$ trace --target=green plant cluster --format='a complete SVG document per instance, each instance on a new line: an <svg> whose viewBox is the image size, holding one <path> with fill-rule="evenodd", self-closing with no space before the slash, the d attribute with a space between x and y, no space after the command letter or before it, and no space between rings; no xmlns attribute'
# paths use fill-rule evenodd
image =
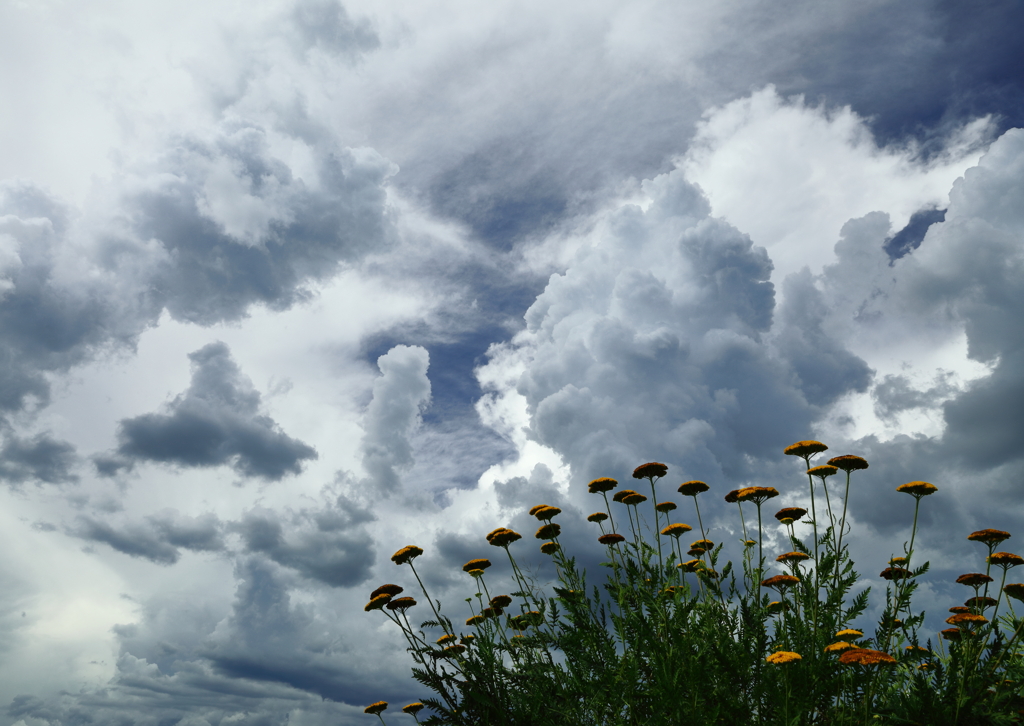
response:
<svg viewBox="0 0 1024 726"><path fill-rule="evenodd" d="M669 519L676 502L657 502L655 487L667 474L667 466L654 462L637 467L632 477L650 484L651 499L634 490L620 489L613 478L594 480L588 490L603 497L606 508L587 517L603 531L598 539L608 550L607 603L595 584L588 598L586 578L559 546L558 508L540 504L530 510L542 523L535 536L555 562L561 586L546 600L518 565L509 547L523 537L507 528L495 529L486 539L507 553L518 590L492 597L485 580L489 559L472 560L463 568L478 585L467 634L460 633L427 594L412 561L424 551L409 545L391 557L399 565L410 565L435 617L419 625L443 628L445 635L432 644L409 623L408 610L417 603L393 583L374 590L365 610L380 610L400 626L419 665L413 677L439 694L402 709L414 716L427 705L436 713L423 722L429 726L556 725L560 726L749 725L917 724L927 726L1021 723L1024 706L1024 653L1020 653L1024 620L1014 612L1011 599L1024 600L1024 583L1006 583L1007 572L1024 559L995 549L1010 533L984 529L967 537L987 547L985 572L967 573L956 580L974 594L954 609L938 639L921 642L925 614L912 608L912 598L930 563L916 563L914 546L921 500L937 490L928 482L911 482L896 488L915 499L911 539L880 574L887 582L885 608L872 636L852 627L868 606L869 588L861 588L849 554L847 508L851 476L869 465L859 456L845 455L813 467L810 460L828 448L817 441L799 441L784 451L802 460L810 489L813 540L809 546L795 535L793 524L809 514L803 508L787 507L774 514L793 550L775 560L785 573L770 576L761 545L767 523L761 509L779 493L771 487L745 487L724 496L738 507L743 532L741 573L729 562L718 569L722 546L707 539L697 499L710 487L699 480L683 483L676 491L692 499L699 529ZM640 530L641 511L650 507L658 536L651 545ZM680 538L689 531L702 536L684 553ZM365 710L381 718L388 703L379 701ZM842 491L828 480L841 471L846 477ZM519 613L507 613L515 601Z"/></svg>

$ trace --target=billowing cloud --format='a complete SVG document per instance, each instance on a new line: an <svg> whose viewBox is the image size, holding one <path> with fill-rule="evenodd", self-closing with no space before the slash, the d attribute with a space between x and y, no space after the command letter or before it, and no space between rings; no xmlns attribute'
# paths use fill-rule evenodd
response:
<svg viewBox="0 0 1024 726"><path fill-rule="evenodd" d="M300 472L303 461L318 458L314 448L286 435L271 418L261 413L261 396L231 358L230 351L223 342L212 343L189 355L193 368L191 386L166 406L166 413L151 413L124 420L120 423L118 435L120 442L116 452L119 459L101 458L98 463L101 472L132 466L137 462L150 461L189 467L207 467L229 465L242 476L274 480Z"/></svg>
<svg viewBox="0 0 1024 726"><path fill-rule="evenodd" d="M118 551L133 557L140 557L162 565L173 565L179 560L182 549L198 552L219 551L223 549L222 526L215 515L207 514L197 517L185 516L174 510L167 510L145 518L145 524L131 524L119 527L88 517L80 517L78 523L69 529L69 533L85 540L103 543Z"/></svg>

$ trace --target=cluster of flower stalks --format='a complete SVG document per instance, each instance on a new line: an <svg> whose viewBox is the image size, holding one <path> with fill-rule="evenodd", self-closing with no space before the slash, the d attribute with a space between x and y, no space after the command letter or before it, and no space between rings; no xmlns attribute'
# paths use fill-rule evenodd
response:
<svg viewBox="0 0 1024 726"><path fill-rule="evenodd" d="M1006 583L1008 570L1024 563L1020 556L996 550L1011 534L988 528L966 537L984 548L984 571L959 576L967 602L954 608L935 644L921 632L925 614L912 609L912 596L929 563L918 563L914 550L920 502L937 488L920 480L896 487L914 499L912 535L901 556L893 557L879 575L887 581L885 608L872 636L851 627L868 606L868 589L860 589L848 552L847 506L852 474L869 467L864 458L846 454L816 465L811 460L828 449L818 441L801 441L785 449L806 471L812 511L790 506L773 513L764 506L779 493L772 487L747 487L725 493L725 500L737 506L743 536L741 573L730 562L719 568L721 545L707 539L698 504L711 487L700 481L687 481L676 488L699 527L671 520L680 505L657 497L668 468L660 463L644 463L632 473L650 498L607 477L591 481L588 491L601 497L606 508L589 516L608 555L607 602L596 585L588 598L585 570L581 576L560 547L556 507L538 505L529 510L542 524L536 533L541 551L553 558L561 585L547 602L517 564L511 548L522 535L502 527L488 534L487 541L507 554L515 582L510 594L494 594L486 578L489 559L473 559L463 567L476 586L476 605L467 597L472 616L458 629L427 594L413 563L424 550L408 545L391 557L397 565L410 565L433 615L419 626L441 628L445 634L432 643L409 623L409 610L418 604L397 585L384 584L373 592L365 611L379 610L400 626L419 665L413 677L439 694L401 709L414 717L426 704L434 713L424 723L433 726L575 726L747 724L916 724L927 726L1019 723L1024 710L1023 620L1014 612L1012 599L1024 602L1024 583ZM761 547L768 525L779 528L792 550L775 558L771 575ZM658 536L652 546L639 530L643 512L652 515ZM806 545L793 532L796 521L810 523L814 540ZM382 700L364 710L381 718L388 704ZM701 535L686 548L682 537Z"/></svg>

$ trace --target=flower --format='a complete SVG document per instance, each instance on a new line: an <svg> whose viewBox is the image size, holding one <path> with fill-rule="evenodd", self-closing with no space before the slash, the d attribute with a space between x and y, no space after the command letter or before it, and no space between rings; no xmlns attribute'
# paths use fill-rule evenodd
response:
<svg viewBox="0 0 1024 726"><path fill-rule="evenodd" d="M981 609L985 609L996 605L997 603L996 599L984 596L977 596L967 600L965 603L966 606Z"/></svg>
<svg viewBox="0 0 1024 726"><path fill-rule="evenodd" d="M503 614L503 609L498 607L489 607L481 610L481 615L485 618L495 618Z"/></svg>
<svg viewBox="0 0 1024 726"><path fill-rule="evenodd" d="M705 550L709 550L714 548L714 542L710 540L706 539L702 539L691 543L690 548L699 548Z"/></svg>
<svg viewBox="0 0 1024 726"><path fill-rule="evenodd" d="M801 660L802 658L798 653L787 651L778 651L766 657L766 662L774 664L784 664Z"/></svg>
<svg viewBox="0 0 1024 726"><path fill-rule="evenodd" d="M499 595L491 598L490 603L491 606L497 608L505 608L509 606L512 602L512 598L507 595Z"/></svg>
<svg viewBox="0 0 1024 726"><path fill-rule="evenodd" d="M841 455L828 460L827 464L834 466L847 472L868 468L868 462L861 457L853 455Z"/></svg>
<svg viewBox="0 0 1024 726"><path fill-rule="evenodd" d="M664 477L667 473L667 466L661 463L653 462L649 462L635 468L632 475L634 479L642 479L646 478L650 479Z"/></svg>
<svg viewBox="0 0 1024 726"><path fill-rule="evenodd" d="M966 606L955 606L949 608L948 611L952 613L967 613L971 612L970 608Z"/></svg>
<svg viewBox="0 0 1024 726"><path fill-rule="evenodd" d="M425 707L423 703L417 702L403 707L402 711L408 714L414 715Z"/></svg>
<svg viewBox="0 0 1024 726"><path fill-rule="evenodd" d="M799 507L788 507L781 509L774 515L776 519L785 524L789 524L800 519L807 514L807 510Z"/></svg>
<svg viewBox="0 0 1024 726"><path fill-rule="evenodd" d="M1004 531L993 529L985 529L971 533L967 538L969 541L977 541L989 544L996 544L1011 537L1010 533Z"/></svg>
<svg viewBox="0 0 1024 726"><path fill-rule="evenodd" d="M509 529L501 527L494 530L487 535L486 536L487 541L490 542L498 535L501 533L512 532Z"/></svg>
<svg viewBox="0 0 1024 726"><path fill-rule="evenodd" d="M853 640L857 638L863 637L863 632L856 629L843 629L835 634L835 638L842 640Z"/></svg>
<svg viewBox="0 0 1024 726"><path fill-rule="evenodd" d="M503 547L522 538L521 535L511 530L503 529L501 530L496 530L488 535L489 543L494 546Z"/></svg>
<svg viewBox="0 0 1024 726"><path fill-rule="evenodd" d="M691 531L692 527L689 525L681 523L673 523L662 529L660 533L663 535L669 535L677 537L677 538L686 532Z"/></svg>
<svg viewBox="0 0 1024 726"><path fill-rule="evenodd" d="M910 578L913 574L909 570L899 567L890 567L885 569L880 573L880 577L890 581Z"/></svg>
<svg viewBox="0 0 1024 726"><path fill-rule="evenodd" d="M988 622L988 619L982 615L967 612L969 613L957 613L952 615L946 619L946 623L951 625L958 626L962 624L969 624L974 623L983 624Z"/></svg>
<svg viewBox="0 0 1024 726"><path fill-rule="evenodd" d="M940 635L944 638L948 640L961 640L961 631L957 628L950 628L940 631Z"/></svg>
<svg viewBox="0 0 1024 726"><path fill-rule="evenodd" d="M890 566L901 566L907 562L907 557L898 556L890 559L889 562Z"/></svg>
<svg viewBox="0 0 1024 726"><path fill-rule="evenodd" d="M378 715L386 709L388 705L388 703L384 701L380 701L373 704L364 709L364 713Z"/></svg>
<svg viewBox="0 0 1024 726"><path fill-rule="evenodd" d="M677 505L673 502L669 501L658 503L655 507L657 511L665 513L676 509Z"/></svg>
<svg viewBox="0 0 1024 726"><path fill-rule="evenodd" d="M709 486L704 482L697 480L693 480L684 483L679 486L677 491L685 496L695 496L698 494L709 490Z"/></svg>
<svg viewBox="0 0 1024 726"><path fill-rule="evenodd" d="M789 610L790 608L788 604L780 601L773 601L768 604L766 608L769 614L776 614L785 610Z"/></svg>
<svg viewBox="0 0 1024 726"><path fill-rule="evenodd" d="M455 639L457 637L452 634L446 634L437 639L435 643L443 644Z"/></svg>
<svg viewBox="0 0 1024 726"><path fill-rule="evenodd" d="M798 456L807 459L814 454L825 451L829 448L824 444L820 442L812 440L806 440L804 441L799 441L789 446L784 449L784 454Z"/></svg>
<svg viewBox="0 0 1024 726"><path fill-rule="evenodd" d="M406 546L395 553L391 559L398 565L404 564L423 554L423 550L421 548L414 546Z"/></svg>
<svg viewBox="0 0 1024 726"><path fill-rule="evenodd" d="M473 578L478 578L484 574L484 569L472 569L467 571Z"/></svg>
<svg viewBox="0 0 1024 726"><path fill-rule="evenodd" d="M545 542L540 546L540 550L545 554L552 554L559 549L559 545L554 542Z"/></svg>
<svg viewBox="0 0 1024 726"><path fill-rule="evenodd" d="M482 570L491 566L491 562L486 559L475 559L466 563L463 567L463 571L470 572L471 570L478 569Z"/></svg>
<svg viewBox="0 0 1024 726"><path fill-rule="evenodd" d="M416 605L416 601L410 597L404 597L390 602L386 605L387 609L394 611L399 609L404 610Z"/></svg>
<svg viewBox="0 0 1024 726"><path fill-rule="evenodd" d="M604 512L595 512L587 517L587 521L599 523L603 521L608 519L608 515Z"/></svg>
<svg viewBox="0 0 1024 726"><path fill-rule="evenodd" d="M792 575L783 574L771 577L761 582L761 585L765 587L778 589L782 591L787 587L791 586L800 582L799 578Z"/></svg>
<svg viewBox="0 0 1024 726"><path fill-rule="evenodd" d="M635 506L647 500L647 497L641 494L637 493L633 493L623 498L622 502L627 505L631 505Z"/></svg>
<svg viewBox="0 0 1024 726"><path fill-rule="evenodd" d="M383 593L372 598L370 602L364 607L364 611L369 612L369 611L383 608L391 599L391 594Z"/></svg>
<svg viewBox="0 0 1024 726"><path fill-rule="evenodd" d="M748 487L740 489L737 496L737 500L741 502L746 501L753 501L759 505L768 499L779 495L778 491L772 487L758 487Z"/></svg>
<svg viewBox="0 0 1024 726"><path fill-rule="evenodd" d="M560 533L560 525L556 523L549 523L539 528L535 534L535 538L548 540L558 536Z"/></svg>
<svg viewBox="0 0 1024 726"><path fill-rule="evenodd" d="M837 474L838 468L829 464L825 464L808 469L807 473L810 475L820 477L824 483L824 479L830 476Z"/></svg>
<svg viewBox="0 0 1024 726"><path fill-rule="evenodd" d="M785 553L777 557L776 560L780 562L799 562L805 560L810 559L810 556L802 552L794 551L793 552Z"/></svg>
<svg viewBox="0 0 1024 726"><path fill-rule="evenodd" d="M553 517L561 513L562 510L556 507L547 506L533 513L540 521L548 521Z"/></svg>
<svg viewBox="0 0 1024 726"><path fill-rule="evenodd" d="M703 548L699 547L692 547L686 553L692 557L699 557L703 555L707 550Z"/></svg>
<svg viewBox="0 0 1024 726"><path fill-rule="evenodd" d="M740 490L736 489L731 491L726 494L724 498L727 503L735 503L739 501L738 497Z"/></svg>
<svg viewBox="0 0 1024 726"><path fill-rule="evenodd" d="M1024 601L1024 583L1009 583L1004 586L1003 590L1007 595L1016 599Z"/></svg>
<svg viewBox="0 0 1024 726"><path fill-rule="evenodd" d="M539 511L548 507L550 505L543 504L533 506L529 511L529 514L532 516L536 514Z"/></svg>
<svg viewBox="0 0 1024 726"><path fill-rule="evenodd" d="M930 656L931 652L926 648L916 645L909 645L904 649L911 653L920 653L924 655Z"/></svg>
<svg viewBox="0 0 1024 726"><path fill-rule="evenodd" d="M998 552L988 556L988 562L992 565L996 565L1006 569L1024 564L1024 559L1018 555L1006 552Z"/></svg>
<svg viewBox="0 0 1024 726"><path fill-rule="evenodd" d="M927 482L919 481L914 481L897 487L896 491L910 494L918 499L924 496L929 495L937 491L937 487Z"/></svg>
<svg viewBox="0 0 1024 726"><path fill-rule="evenodd" d="M848 649L857 647L846 641L838 641L825 647L823 652L830 653L834 653L841 652Z"/></svg>
<svg viewBox="0 0 1024 726"><path fill-rule="evenodd" d="M680 564L677 566L683 569L687 572L695 572L699 569L705 566L703 562L697 559L693 559L686 562Z"/></svg>
<svg viewBox="0 0 1024 726"><path fill-rule="evenodd" d="M992 582L993 578L983 573L967 573L956 578L956 583L965 585L976 588L987 583Z"/></svg>
<svg viewBox="0 0 1024 726"><path fill-rule="evenodd" d="M749 548L754 546L757 545L757 541L750 539L744 541L744 546Z"/></svg>
<svg viewBox="0 0 1024 726"><path fill-rule="evenodd" d="M460 639L460 643L466 645L471 645L476 636L472 634L464 636ZM481 622L484 618L480 618ZM474 616L478 618L481 616Z"/></svg>
<svg viewBox="0 0 1024 726"><path fill-rule="evenodd" d="M860 648L851 648L842 653L839 659L841 664L849 664L872 665L883 663L894 663L897 661L892 656L884 652L876 650Z"/></svg>
<svg viewBox="0 0 1024 726"><path fill-rule="evenodd" d="M639 494L633 490L629 489L617 491L613 496L612 500L615 502L622 502L628 496Z"/></svg>
<svg viewBox="0 0 1024 726"><path fill-rule="evenodd" d="M477 615L470 618L465 621L467 626L474 626L484 622L487 619L481 615Z"/></svg>
<svg viewBox="0 0 1024 726"><path fill-rule="evenodd" d="M591 481L588 485L588 493L597 493L609 491L615 488L618 484L617 480L611 478L603 477Z"/></svg>
<svg viewBox="0 0 1024 726"><path fill-rule="evenodd" d="M598 537L598 541L602 544L609 545L617 544L625 540L625 537L619 534L614 533L610 534L606 534Z"/></svg>
<svg viewBox="0 0 1024 726"><path fill-rule="evenodd" d="M404 591L403 587L393 584L386 584L379 587L370 594L371 600L383 593L393 596L397 595Z"/></svg>

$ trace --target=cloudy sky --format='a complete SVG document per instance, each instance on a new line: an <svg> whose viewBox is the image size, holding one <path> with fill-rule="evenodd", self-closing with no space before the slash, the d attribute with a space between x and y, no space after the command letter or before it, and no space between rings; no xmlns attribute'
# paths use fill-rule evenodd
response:
<svg viewBox="0 0 1024 726"><path fill-rule="evenodd" d="M374 587L394 581L423 602L416 580L389 560L405 544L424 548L417 568L447 616L461 623L474 589L460 566L473 557L492 557L491 592L511 591L508 564L483 536L501 525L525 534L516 551L550 595L554 566L538 551L531 505L561 506L564 547L597 582L605 554L586 515L600 508L584 484L601 475L629 484L632 468L651 459L670 466L662 493L680 504L673 521L697 522L674 486L694 477L713 487L701 500L709 536L737 554L738 521L721 496L747 483L777 486L780 505L807 505L806 480L784 446L810 437L869 460L850 493L854 556L878 614L881 569L908 537L914 500L893 490L909 480L930 480L940 491L922 503L919 551L933 566L919 592L932 629L969 593L950 581L982 566L982 548L965 541L971 530L994 526L1024 540L1024 128L1023 8L1015 2L608 1L296 0L0 0L0 725L324 726L366 724L365 705L387 699L391 723L413 723L400 706L435 694L416 683L399 628L363 607ZM783 546L774 529L765 540L773 555Z"/></svg>

